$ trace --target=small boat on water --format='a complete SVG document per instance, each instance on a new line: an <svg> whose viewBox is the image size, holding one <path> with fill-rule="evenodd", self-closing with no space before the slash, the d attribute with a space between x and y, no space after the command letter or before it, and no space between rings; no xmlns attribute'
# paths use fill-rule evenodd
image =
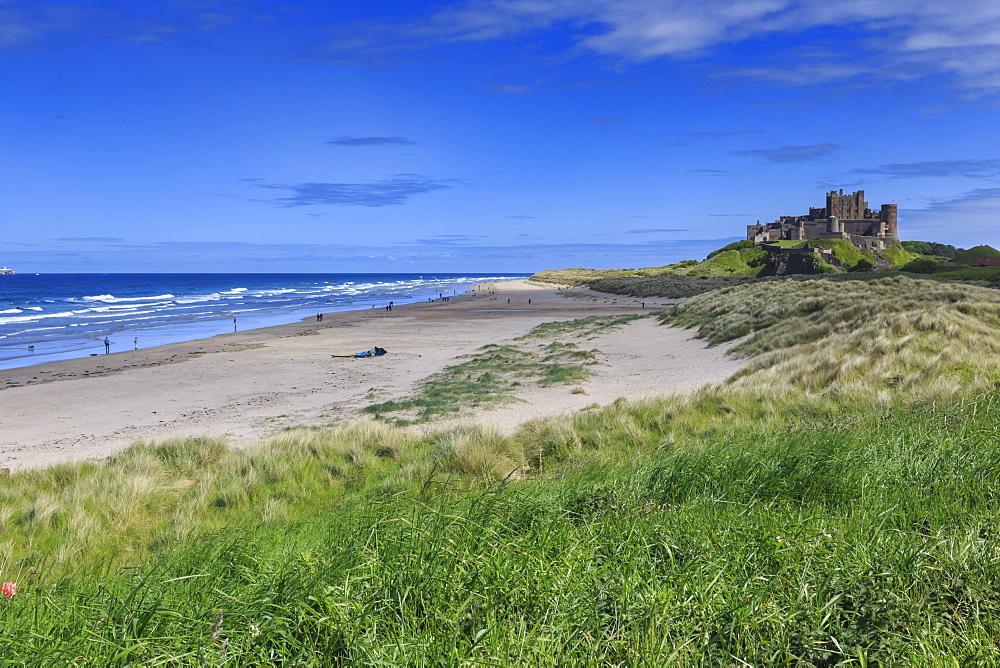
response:
<svg viewBox="0 0 1000 668"><path fill-rule="evenodd" d="M17 275L18 273L16 270L8 268L5 266L2 268L0 268L0 275Z"/></svg>

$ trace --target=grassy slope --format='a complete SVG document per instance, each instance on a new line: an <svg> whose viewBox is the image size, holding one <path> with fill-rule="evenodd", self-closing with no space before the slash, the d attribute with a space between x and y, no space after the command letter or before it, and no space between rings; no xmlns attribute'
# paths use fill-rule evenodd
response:
<svg viewBox="0 0 1000 668"><path fill-rule="evenodd" d="M765 275L769 268L770 254L750 241L745 240L732 243L712 252L702 262L686 261L667 266L620 270L599 270L577 269L547 270L536 274L531 278L538 281L570 285L585 285L602 292L640 297L653 297L682 298L704 293L737 281L755 278ZM881 258L892 265L900 265L920 256L908 252L900 246L892 246L878 254L857 248L847 240L778 241L771 244L788 248L808 246L829 249L848 271L876 266ZM824 262L819 262L820 273L836 273L840 270Z"/></svg>
<svg viewBox="0 0 1000 668"><path fill-rule="evenodd" d="M988 290L899 278L874 281L765 281L691 299L669 317L717 340L757 331L740 345L751 366L732 383L684 397L633 403L528 425L512 438L475 428L416 437L382 424L292 431L257 449L233 453L208 440L136 447L105 464L64 466L0 481L3 535L0 577L21 583L21 594L0 603L6 660L52 664L83 656L94 663L390 663L457 662L710 664L991 662L997 658L1000 558L995 511L1000 495L996 351L985 337L997 328L997 294ZM836 365L820 384L805 382L809 372Z"/></svg>

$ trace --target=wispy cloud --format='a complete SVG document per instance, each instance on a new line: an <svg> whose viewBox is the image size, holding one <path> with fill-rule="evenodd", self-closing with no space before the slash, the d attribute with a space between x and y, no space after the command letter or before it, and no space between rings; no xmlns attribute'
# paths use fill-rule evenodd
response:
<svg viewBox="0 0 1000 668"><path fill-rule="evenodd" d="M66 242L91 243L122 243L124 240L120 238L112 237L64 237L62 238L53 239L53 241Z"/></svg>
<svg viewBox="0 0 1000 668"><path fill-rule="evenodd" d="M392 23L357 23L338 26L340 34L324 43L315 56L351 53L371 56L393 50L413 51L445 44L506 40L567 28L575 36L574 53L589 51L621 61L639 62L662 58L709 58L718 46L774 37L780 49L782 36L824 29L837 35L837 48L815 49L805 55L787 50L772 62L730 73L790 85L809 85L863 77L875 81L900 80L945 74L965 88L1000 91L1000 5L991 0L968 0L960 7L923 0L908 2L901 0L703 0L698 3L657 0L553 0L530 2L503 0L468 0L447 5L409 20Z"/></svg>
<svg viewBox="0 0 1000 668"><path fill-rule="evenodd" d="M772 39L774 59L729 73L797 86L864 78L875 83L945 75L963 88L991 92L1000 91L1000 5L993 0L966 0L960 5L922 0L704 0L697 3L663 0L462 0L445 3L424 3L406 17L403 7L383 21L362 20L305 26L289 6L262 12L253 3L201 0L194 2L125 3L54 3L0 2L0 47L19 48L82 38L123 40L140 44L180 43L202 44L221 35L260 29L282 44L280 31L310 43L285 50L299 60L342 61L380 65L395 56L443 46L539 37L559 31L571 41L552 40L570 56L594 53L622 63L668 58L711 61L713 52L726 45ZM809 32L836 36L836 45L809 51L782 50L784 37Z"/></svg>
<svg viewBox="0 0 1000 668"><path fill-rule="evenodd" d="M620 119L614 116L604 116L593 121L593 125L612 125L621 123Z"/></svg>
<svg viewBox="0 0 1000 668"><path fill-rule="evenodd" d="M755 157L777 163L801 162L821 159L838 149L838 145L830 143L822 143L820 144L799 146L788 145L772 149L759 149L739 151L732 151L732 155Z"/></svg>
<svg viewBox="0 0 1000 668"><path fill-rule="evenodd" d="M449 234L440 234L429 237L417 239L409 243L415 244L455 246L456 245L462 246L474 243L481 243L481 240L487 238L483 235Z"/></svg>
<svg viewBox="0 0 1000 668"><path fill-rule="evenodd" d="M973 189L949 199L938 200L921 209L901 209L899 227L902 238L934 241L966 247L983 244L997 247L1000 243L1000 188Z"/></svg>
<svg viewBox="0 0 1000 668"><path fill-rule="evenodd" d="M855 174L885 175L895 179L926 177L941 177L960 176L974 178L984 178L1000 175L1000 159L966 159L958 160L927 161L910 163L892 163L880 165L870 168L859 168L851 171Z"/></svg>
<svg viewBox="0 0 1000 668"><path fill-rule="evenodd" d="M275 191L288 191L290 195L274 198L274 202L285 207L292 207L318 205L332 205L376 207L400 205L415 195L428 193L453 187L457 182L453 179L433 179L416 174L398 174L384 180L364 183L313 183L291 184L258 184L258 187Z"/></svg>
<svg viewBox="0 0 1000 668"><path fill-rule="evenodd" d="M340 146L360 147L377 146L412 145L417 143L402 136L378 136L356 137L347 136L327 141L326 144Z"/></svg>
<svg viewBox="0 0 1000 668"><path fill-rule="evenodd" d="M627 233L632 234L647 234L658 233L681 232L685 232L690 230L678 228L646 228L642 229L627 230Z"/></svg>
<svg viewBox="0 0 1000 668"><path fill-rule="evenodd" d="M525 215L521 214L523 215L511 215L505 216L509 219L517 219L524 220L535 219L535 216Z"/></svg>

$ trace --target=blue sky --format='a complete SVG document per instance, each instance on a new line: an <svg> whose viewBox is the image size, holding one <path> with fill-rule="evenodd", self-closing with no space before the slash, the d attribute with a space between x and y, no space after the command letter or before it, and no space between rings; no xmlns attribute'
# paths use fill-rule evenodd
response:
<svg viewBox="0 0 1000 668"><path fill-rule="evenodd" d="M899 204L901 238L1000 247L1000 3L975 0L958 3L884 0L701 0L491 0L372 3L212 0L59 3L0 0L0 264L37 272L196 271L409 272L531 271L563 267L637 267L701 258L710 250L745 236L745 225L822 206L827 189L865 189L870 205Z"/></svg>

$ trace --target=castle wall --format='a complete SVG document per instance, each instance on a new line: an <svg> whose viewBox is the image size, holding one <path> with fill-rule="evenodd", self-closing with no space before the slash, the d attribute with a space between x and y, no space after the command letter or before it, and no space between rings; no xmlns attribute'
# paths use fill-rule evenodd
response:
<svg viewBox="0 0 1000 668"><path fill-rule="evenodd" d="M842 231L850 235L877 235L881 230L881 225L880 221L864 220L841 220Z"/></svg>

